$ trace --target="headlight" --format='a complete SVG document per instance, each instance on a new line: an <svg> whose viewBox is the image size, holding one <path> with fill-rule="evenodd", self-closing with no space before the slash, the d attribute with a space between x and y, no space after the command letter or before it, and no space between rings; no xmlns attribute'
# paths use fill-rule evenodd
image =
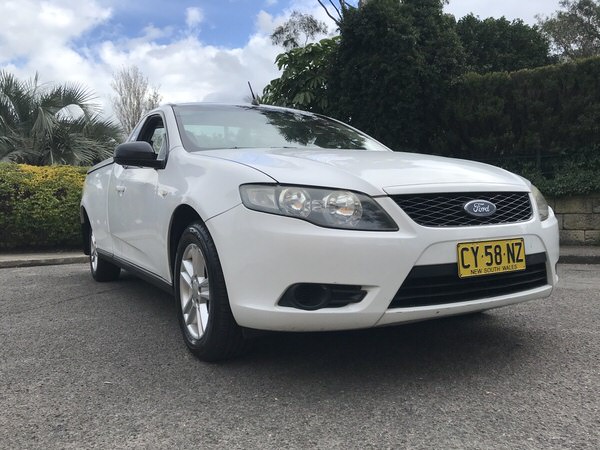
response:
<svg viewBox="0 0 600 450"><path fill-rule="evenodd" d="M532 193L536 203L540 219L542 221L546 220L549 216L549 208L548 204L546 200L540 191L533 185L531 186Z"/></svg>
<svg viewBox="0 0 600 450"><path fill-rule="evenodd" d="M356 194L348 191L335 191L323 199L325 209L326 209L325 215L335 224L346 224L354 226L361 220L363 212L362 203Z"/></svg>
<svg viewBox="0 0 600 450"><path fill-rule="evenodd" d="M302 219L323 227L370 231L397 231L398 227L384 210L370 197L364 194L349 191L295 186L265 185L240 185L240 192L243 204L250 209L280 215Z"/></svg>
<svg viewBox="0 0 600 450"><path fill-rule="evenodd" d="M282 189L278 196L278 203L281 210L285 215L289 215L291 216L305 218L309 216L311 212L311 198L309 193L305 189L292 187L290 188Z"/></svg>

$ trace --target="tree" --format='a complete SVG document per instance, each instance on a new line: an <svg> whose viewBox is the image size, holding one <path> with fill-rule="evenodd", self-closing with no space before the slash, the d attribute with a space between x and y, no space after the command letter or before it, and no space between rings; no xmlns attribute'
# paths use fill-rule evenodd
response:
<svg viewBox="0 0 600 450"><path fill-rule="evenodd" d="M542 34L537 26L529 26L519 19L509 21L504 17L497 19L491 17L482 20L470 13L458 21L456 28L457 33L461 41L466 57L465 66L466 70L481 73L503 71L510 72L527 68L533 68L555 63L557 58L550 56L550 45L548 39Z"/></svg>
<svg viewBox="0 0 600 450"><path fill-rule="evenodd" d="M453 18L443 13L443 2L439 0L372 0L357 8L346 8L340 22L341 42L329 77L328 92L330 100L330 113L368 132L396 150L413 150L428 151L430 140L439 130L440 116L451 81L462 72L464 56L458 37L455 32Z"/></svg>
<svg viewBox="0 0 600 450"><path fill-rule="evenodd" d="M306 46L309 40L314 38L319 35L327 34L327 26L324 22L319 21L309 14L304 14L298 11L293 11L288 21L276 28L271 35L271 39L274 45L282 45L287 51L301 46ZM304 38L303 42L301 41L302 35Z"/></svg>
<svg viewBox="0 0 600 450"><path fill-rule="evenodd" d="M339 43L339 36L322 40L316 43L309 44L304 47L296 48L290 50L277 56L276 63L282 73L280 77L271 81L265 88L261 97L261 103L291 107L321 113L326 113L328 109L327 81L331 63L331 59Z"/></svg>
<svg viewBox="0 0 600 450"><path fill-rule="evenodd" d="M111 86L116 93L116 96L112 98L114 112L122 126L125 133L129 134L137 124L145 113L157 107L163 98L156 87L149 88L148 79L136 65L123 68L113 75Z"/></svg>
<svg viewBox="0 0 600 450"><path fill-rule="evenodd" d="M600 0L561 0L559 4L562 9L549 17L538 17L538 21L542 31L550 40L555 51L565 60L570 60L600 55Z"/></svg>
<svg viewBox="0 0 600 450"><path fill-rule="evenodd" d="M464 72L464 52L455 28L454 16L443 13L443 7L447 0L403 0L402 6L417 34L416 50L419 55L420 66L415 68L419 82L419 95L417 103L421 116L419 122L422 126L418 139L414 144L417 150L427 152L436 149L431 149L430 142L440 132L441 114L450 90L451 83Z"/></svg>
<svg viewBox="0 0 600 450"><path fill-rule="evenodd" d="M37 75L30 81L21 81L8 72L0 71L0 160L22 162L37 165L66 164L77 165L90 165L111 156L121 130L112 122L102 119L100 115L100 107L94 101L95 95L81 84L40 84Z"/></svg>

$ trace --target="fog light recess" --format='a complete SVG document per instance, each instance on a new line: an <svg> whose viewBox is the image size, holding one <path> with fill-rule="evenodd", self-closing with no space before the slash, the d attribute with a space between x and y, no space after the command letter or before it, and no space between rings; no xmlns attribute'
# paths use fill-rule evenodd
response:
<svg viewBox="0 0 600 450"><path fill-rule="evenodd" d="M351 303L358 303L365 297L366 293L361 286L311 283L298 283L289 287L285 292L278 303L279 306L283 306L312 311L324 308L337 308L345 306Z"/></svg>

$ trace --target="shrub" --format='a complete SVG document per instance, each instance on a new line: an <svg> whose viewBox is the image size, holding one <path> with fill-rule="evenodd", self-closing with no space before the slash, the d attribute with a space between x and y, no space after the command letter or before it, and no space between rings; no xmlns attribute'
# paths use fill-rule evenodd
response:
<svg viewBox="0 0 600 450"><path fill-rule="evenodd" d="M79 212L79 206L86 169L78 167L64 166L33 166L9 163L0 163L0 249L23 248L75 247L81 243Z"/></svg>
<svg viewBox="0 0 600 450"><path fill-rule="evenodd" d="M544 158L570 154L600 143L600 84L598 80L600 72L600 58L591 58L586 60L509 73L498 72L481 75L472 73L464 76L454 84L447 103L444 128L446 132L434 147L438 153L474 159L528 157L539 167Z"/></svg>
<svg viewBox="0 0 600 450"><path fill-rule="evenodd" d="M547 196L560 197L564 196L600 192L600 159L598 155L600 152L600 148L597 147L590 150L577 152L568 158L560 158L553 162L546 163L546 167L544 171L539 169L530 163L512 169L516 172L529 179Z"/></svg>
<svg viewBox="0 0 600 450"><path fill-rule="evenodd" d="M471 73L464 76L454 84L447 103L443 127L445 134L437 138L433 146L434 153L485 162L503 167L528 177L539 184L544 193L555 195L583 194L600 189L600 84L598 80L600 72L600 58L591 58L574 62L509 73L499 72L482 75Z"/></svg>

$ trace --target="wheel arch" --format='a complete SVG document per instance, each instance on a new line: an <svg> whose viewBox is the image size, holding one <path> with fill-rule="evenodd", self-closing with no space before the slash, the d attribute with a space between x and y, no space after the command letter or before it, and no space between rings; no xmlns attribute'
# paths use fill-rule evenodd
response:
<svg viewBox="0 0 600 450"><path fill-rule="evenodd" d="M91 224L86 210L84 206L80 206L80 213L81 233L82 237L83 251L85 255L90 255L90 238Z"/></svg>
<svg viewBox="0 0 600 450"><path fill-rule="evenodd" d="M175 209L172 215L169 227L168 242L168 246L169 268L173 277L174 266L177 248L180 239L186 227L190 224L197 221L204 223L199 213L191 206L187 204L182 204Z"/></svg>

